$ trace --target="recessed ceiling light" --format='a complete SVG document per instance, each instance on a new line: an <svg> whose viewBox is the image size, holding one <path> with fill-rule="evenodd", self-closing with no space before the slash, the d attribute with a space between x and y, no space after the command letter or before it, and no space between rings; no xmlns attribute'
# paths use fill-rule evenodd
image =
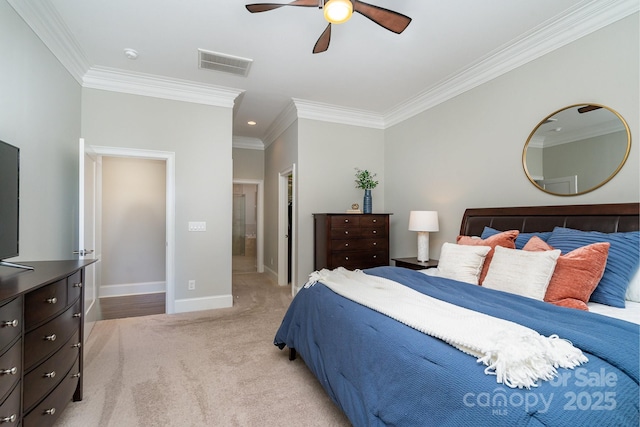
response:
<svg viewBox="0 0 640 427"><path fill-rule="evenodd" d="M251 126L255 126L257 123L254 121L248 121L247 124Z"/></svg>
<svg viewBox="0 0 640 427"><path fill-rule="evenodd" d="M128 59L133 60L137 59L138 55L138 53L136 50L128 48L124 49L124 54Z"/></svg>

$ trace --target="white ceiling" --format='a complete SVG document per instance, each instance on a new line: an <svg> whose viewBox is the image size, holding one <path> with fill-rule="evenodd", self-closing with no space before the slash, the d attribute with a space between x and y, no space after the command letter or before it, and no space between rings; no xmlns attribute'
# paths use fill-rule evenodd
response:
<svg viewBox="0 0 640 427"><path fill-rule="evenodd" d="M320 108L335 108L345 114L360 114L384 127L444 100L638 10L638 0L439 0L369 0L373 4L400 12L414 19L404 33L396 35L358 14L345 24L333 25L331 43L327 53L311 54L317 39L326 26L321 9L301 7L286 7L252 15L244 7L253 1L235 0L8 0L12 5L81 83L86 80L86 72L117 73L133 76L152 75L170 82L193 83L199 88L211 86L236 89L242 93L236 100L234 108L234 137L265 140L275 120L295 99ZM198 68L198 48L254 60L248 76L244 77ZM136 61L126 59L124 48L133 48L140 54ZM245 123L254 119L258 124L252 128Z"/></svg>

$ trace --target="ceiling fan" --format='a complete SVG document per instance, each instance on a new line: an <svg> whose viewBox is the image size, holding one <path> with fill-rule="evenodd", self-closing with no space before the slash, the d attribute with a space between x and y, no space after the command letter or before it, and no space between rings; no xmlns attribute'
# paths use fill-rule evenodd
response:
<svg viewBox="0 0 640 427"><path fill-rule="evenodd" d="M362 15L386 29L397 34L402 33L411 22L411 18L397 12L356 0L296 0L289 3L262 3L246 5L247 10L252 13L256 13L268 11L285 6L310 7L317 7L324 10L324 14L325 18L329 23L317 41L313 49L314 54L323 52L327 50L329 46L331 35L331 28L332 24L339 24L345 22L350 19L354 11Z"/></svg>

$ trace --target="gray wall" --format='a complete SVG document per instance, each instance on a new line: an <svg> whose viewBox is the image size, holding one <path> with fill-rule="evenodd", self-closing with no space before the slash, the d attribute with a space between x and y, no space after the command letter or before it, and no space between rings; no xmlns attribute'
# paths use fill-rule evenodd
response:
<svg viewBox="0 0 640 427"><path fill-rule="evenodd" d="M77 249L78 183L78 143L80 135L81 99L81 87L15 12L4 0L0 0L0 89L0 139L20 148L21 161L20 204L20 257L11 260L74 259L72 251Z"/></svg>
<svg viewBox="0 0 640 427"><path fill-rule="evenodd" d="M165 161L114 157L104 157L102 161L102 235L101 256L102 266L101 287L113 285L132 285L150 282L165 282L166 202L166 166Z"/></svg>
<svg viewBox="0 0 640 427"><path fill-rule="evenodd" d="M240 179L263 180L264 178L265 155L264 150L234 148L232 149L233 161L233 179Z"/></svg>
<svg viewBox="0 0 640 427"><path fill-rule="evenodd" d="M586 191L597 186L610 177L613 172L617 170L626 153L627 145L627 131L621 131L614 134L600 136L544 148L543 160L543 174L545 178L557 178L566 176L577 175L578 187L578 192Z"/></svg>
<svg viewBox="0 0 640 427"><path fill-rule="evenodd" d="M416 233L407 231L409 210L438 210L440 219L440 231L431 235L431 257L438 259L442 243L454 241L459 231L460 220L465 208L475 207L629 202L636 202L640 199L639 130L639 62L638 13L602 29L386 130L385 135L385 202L395 213L391 233L391 255L397 257L417 254ZM523 147L530 132L548 114L565 106L583 102L604 104L618 111L629 123L633 140L629 158L620 173L607 184L588 194L568 198L549 195L535 188L525 177L521 160Z"/></svg>
<svg viewBox="0 0 640 427"><path fill-rule="evenodd" d="M362 208L364 191L355 187L355 168L365 169L377 174L378 186L372 190L373 206L373 213L387 212L385 205L385 189L387 172L385 168L384 149L384 130L342 124L330 123L307 119L299 119L299 131L298 154L299 164L297 185L297 208L298 220L297 249L298 259L297 284L304 284L308 276L313 270L313 213L334 212L344 212L357 202Z"/></svg>
<svg viewBox="0 0 640 427"><path fill-rule="evenodd" d="M266 148L265 153L264 180L264 259L265 271L270 274L273 279L277 281L278 259L278 215L279 179L280 173L288 169L298 161L298 121L294 121L279 137ZM293 242L295 252L296 242Z"/></svg>
<svg viewBox="0 0 640 427"><path fill-rule="evenodd" d="M203 299L210 307L231 305L231 233L232 211L232 109L84 88L82 95L82 133L88 145L169 151L175 153L175 211L176 231L175 294L176 300ZM207 221L207 232L187 232L188 221ZM193 292L186 289L190 279L196 280L196 288Z"/></svg>

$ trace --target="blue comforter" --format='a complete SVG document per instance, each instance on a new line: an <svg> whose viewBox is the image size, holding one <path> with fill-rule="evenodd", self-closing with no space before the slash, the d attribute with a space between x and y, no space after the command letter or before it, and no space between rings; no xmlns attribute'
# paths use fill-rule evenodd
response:
<svg viewBox="0 0 640 427"><path fill-rule="evenodd" d="M546 336L554 334L569 340L589 358L589 362L573 370L559 369L558 377L531 389L511 389L496 382L496 377L484 374L484 365L440 340L423 334L396 321L340 296L321 284L300 291L292 302L275 337L275 346L294 348L319 380L327 392L355 426L578 426L639 426L639 326L592 313L559 307L527 298L446 279L428 276L416 271L394 267L377 267L364 272L399 282L430 296L497 317L513 321L533 329Z"/></svg>

